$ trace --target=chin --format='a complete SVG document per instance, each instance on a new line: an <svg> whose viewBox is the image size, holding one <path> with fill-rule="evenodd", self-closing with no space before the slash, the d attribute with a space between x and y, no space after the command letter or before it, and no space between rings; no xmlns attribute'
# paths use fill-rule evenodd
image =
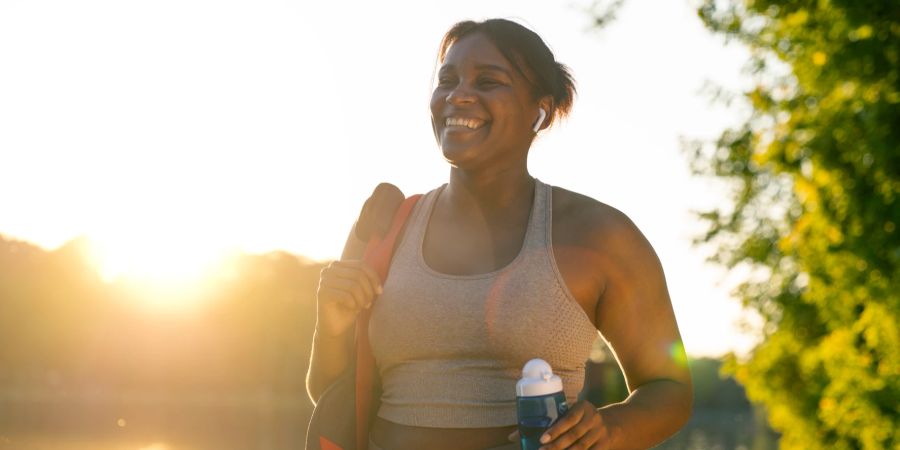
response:
<svg viewBox="0 0 900 450"><path fill-rule="evenodd" d="M445 160L453 166L456 167L460 167L465 166L467 162L472 161L479 153L476 147L465 145L454 145L441 145L441 150Z"/></svg>

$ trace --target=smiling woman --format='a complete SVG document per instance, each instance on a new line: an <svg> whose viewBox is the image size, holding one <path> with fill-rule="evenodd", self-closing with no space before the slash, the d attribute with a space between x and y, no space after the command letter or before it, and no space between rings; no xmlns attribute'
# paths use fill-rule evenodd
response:
<svg viewBox="0 0 900 450"><path fill-rule="evenodd" d="M527 29L514 33L503 29L503 22L492 23L490 37L474 32L480 25L473 22L464 22L451 29L442 43L438 57L442 62L431 101L432 119L435 135L448 162L456 167L475 155L506 152L510 149L523 149L527 152L535 133L547 127L556 119L569 114L575 90L574 82L566 66L557 62L539 36ZM535 99L540 107L535 111Z"/></svg>
<svg viewBox="0 0 900 450"><path fill-rule="evenodd" d="M360 257L365 244L352 232L341 258L321 272L318 294L316 336L306 385L314 402L350 363L353 324L360 309L371 308L368 335L382 388L379 407L369 430L369 450L493 450L523 448L534 450L651 448L678 430L691 414L691 380L662 268L653 248L635 224L621 211L587 196L541 182L528 172L528 155L536 136L557 118L569 112L574 94L573 78L536 33L510 20L493 19L482 22L459 22L446 33L440 48L438 78L430 103L432 127L444 159L451 165L449 182L428 191L414 207L393 258L388 279L381 281ZM526 362L534 358L546 360L560 378L571 409L545 431L538 444L527 435L517 444L516 383ZM585 380L585 362L599 331L610 345L625 376L630 394L622 403L598 406L577 398Z"/></svg>

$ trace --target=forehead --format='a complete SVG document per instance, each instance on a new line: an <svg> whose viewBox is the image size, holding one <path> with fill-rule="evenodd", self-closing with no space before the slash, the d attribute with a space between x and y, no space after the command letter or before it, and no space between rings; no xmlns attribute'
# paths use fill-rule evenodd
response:
<svg viewBox="0 0 900 450"><path fill-rule="evenodd" d="M481 33L475 32L462 37L451 45L446 54L441 68L452 67L481 66L497 66L504 69L512 75L514 71L512 64L505 57L491 40Z"/></svg>

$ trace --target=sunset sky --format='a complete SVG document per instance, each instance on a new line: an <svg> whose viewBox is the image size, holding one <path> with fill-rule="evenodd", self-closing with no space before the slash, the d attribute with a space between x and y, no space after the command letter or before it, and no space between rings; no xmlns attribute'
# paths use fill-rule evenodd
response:
<svg viewBox="0 0 900 450"><path fill-rule="evenodd" d="M517 20L538 32L574 74L579 92L571 118L542 134L532 148L529 171L545 182L589 195L627 213L647 236L661 258L687 350L694 356L746 351L756 338L734 326L743 313L727 291L737 278L704 263L704 253L690 244L701 227L690 211L722 203L726 187L690 175L680 138L709 138L741 118L742 110L712 105L700 91L707 79L734 89L743 85L740 70L747 53L706 32L688 1L629 0L609 28L591 31L586 1L337 2L184 0L124 1L0 0L0 233L52 249L79 235L95 242L98 269L108 278L131 276L163 279L194 276L229 251L262 252L281 249L316 259L335 259L362 203L377 183L388 180L407 193L425 192L447 181L449 170L433 140L428 107L437 46L443 33L457 20L503 17Z"/></svg>

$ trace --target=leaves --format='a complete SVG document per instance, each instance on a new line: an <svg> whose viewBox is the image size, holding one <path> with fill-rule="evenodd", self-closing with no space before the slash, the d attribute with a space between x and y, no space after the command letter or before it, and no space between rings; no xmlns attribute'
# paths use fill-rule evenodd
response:
<svg viewBox="0 0 900 450"><path fill-rule="evenodd" d="M895 448L900 445L900 366L900 236L896 230L900 217L900 34L900 3L884 1L814 0L792 1L762 0L706 0L697 11L709 30L749 47L754 58L747 66L756 86L742 95L753 111L743 126L724 131L716 142L686 144L694 172L727 180L732 187L730 204L698 216L709 225L697 242L715 248L713 259L729 267L748 265L766 276L749 279L735 291L745 305L763 316L766 338L745 362L733 361L728 367L746 387L750 399L766 405L772 426L781 431L783 448Z"/></svg>

